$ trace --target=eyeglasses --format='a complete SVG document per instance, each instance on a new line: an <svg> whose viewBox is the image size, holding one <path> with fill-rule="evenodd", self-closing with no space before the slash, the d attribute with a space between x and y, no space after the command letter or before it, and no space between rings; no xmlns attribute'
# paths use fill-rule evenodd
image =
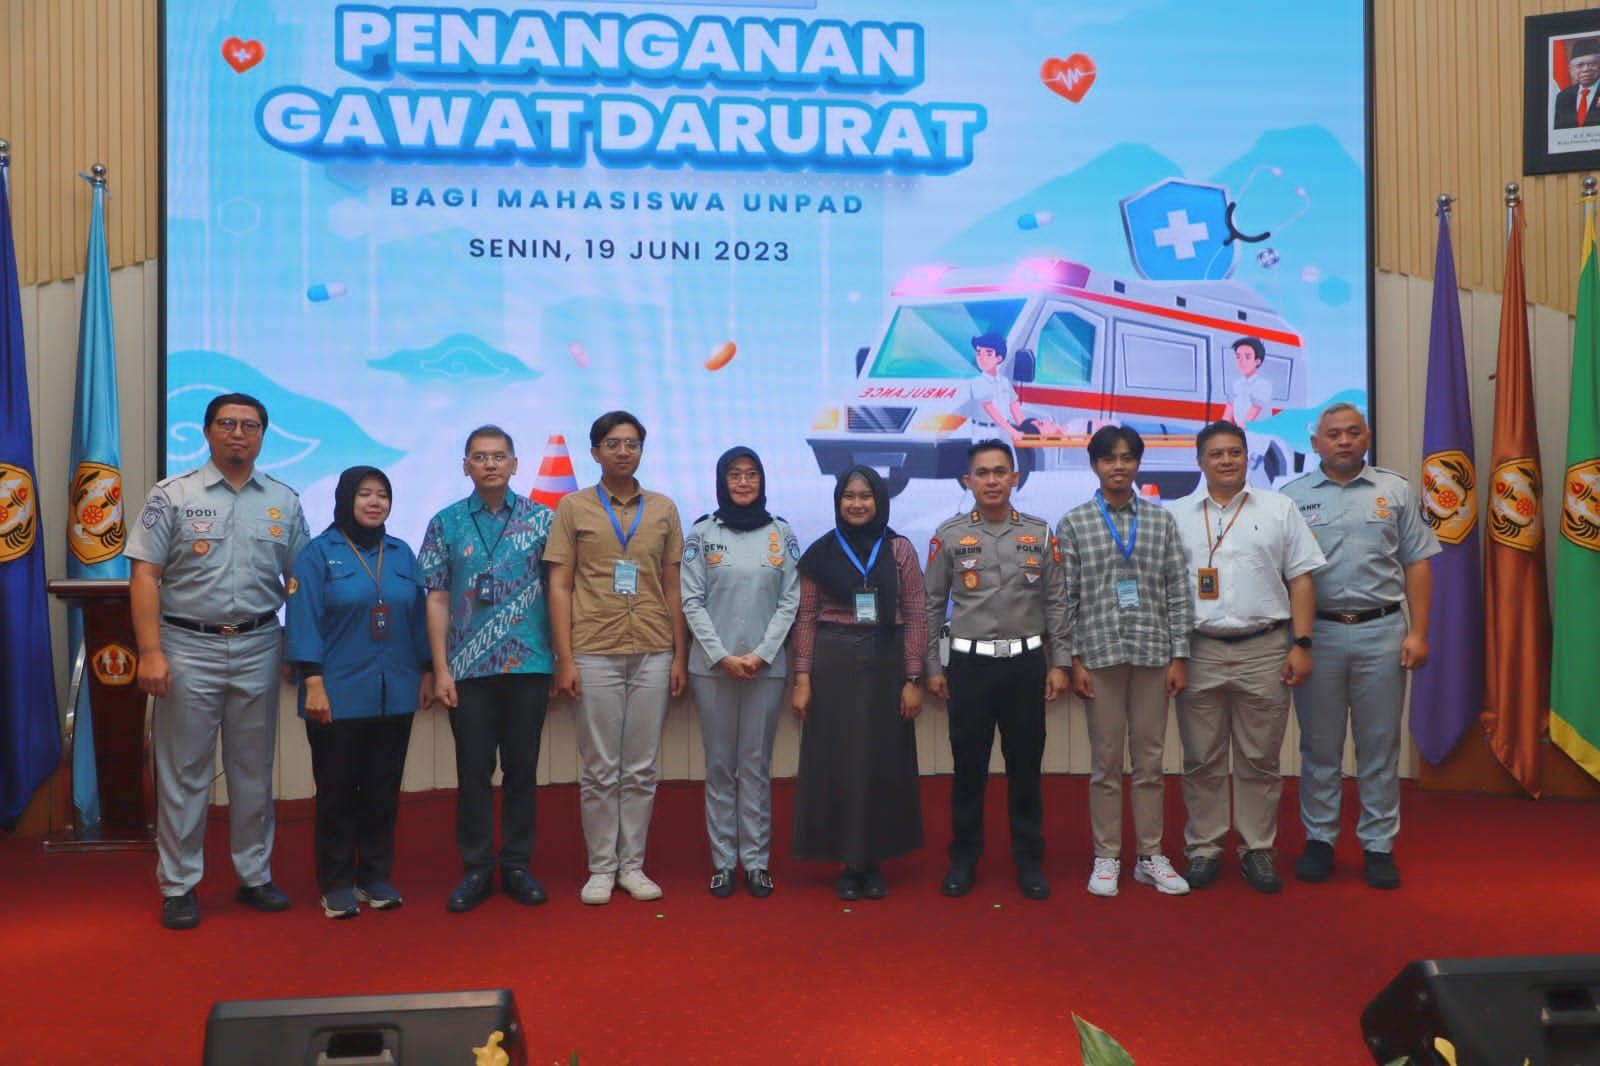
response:
<svg viewBox="0 0 1600 1066"><path fill-rule="evenodd" d="M485 465L491 462L498 465L506 463L512 456L505 451L492 453L474 452L468 456L469 461L476 465Z"/></svg>
<svg viewBox="0 0 1600 1066"><path fill-rule="evenodd" d="M230 435L236 431L240 431L246 436L255 436L260 434L264 428L263 423L255 420L246 420L242 421L231 418L219 418L213 420L213 425L219 429L222 433Z"/></svg>
<svg viewBox="0 0 1600 1066"><path fill-rule="evenodd" d="M730 471L726 476L726 480L730 483L749 483L758 484L761 480L761 474L757 471Z"/></svg>
<svg viewBox="0 0 1600 1066"><path fill-rule="evenodd" d="M643 442L635 438L608 438L601 441L601 448L605 451L614 453L620 451L630 453L635 453L642 450Z"/></svg>

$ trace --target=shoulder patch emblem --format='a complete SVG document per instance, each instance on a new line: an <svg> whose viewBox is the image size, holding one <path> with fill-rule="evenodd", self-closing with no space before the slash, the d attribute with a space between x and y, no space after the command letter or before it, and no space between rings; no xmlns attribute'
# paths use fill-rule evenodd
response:
<svg viewBox="0 0 1600 1066"><path fill-rule="evenodd" d="M939 554L943 547L942 542L937 536L930 539L927 565L931 566Z"/></svg>

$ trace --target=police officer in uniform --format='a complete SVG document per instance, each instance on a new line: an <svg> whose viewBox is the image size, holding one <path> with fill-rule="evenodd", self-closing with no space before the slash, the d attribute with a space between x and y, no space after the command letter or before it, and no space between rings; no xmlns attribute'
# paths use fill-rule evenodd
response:
<svg viewBox="0 0 1600 1066"><path fill-rule="evenodd" d="M131 606L139 653L139 687L156 698L153 726L158 796L158 882L163 896L162 925L172 929L191 929L201 921L194 889L201 878L205 828L219 728L230 803L230 851L239 883L238 900L262 912L289 908L289 898L272 883L269 863L274 831L272 780L283 644L277 617L294 557L309 539L298 496L290 487L254 469L269 419L262 403L248 395L233 393L216 396L205 409L204 431L212 456L201 468L161 481L150 493L138 522L131 525L126 553L132 561Z"/></svg>
<svg viewBox="0 0 1600 1066"><path fill-rule="evenodd" d="M1371 433L1359 408L1339 402L1322 411L1312 441L1322 465L1283 487L1315 536L1328 562L1314 572L1318 668L1293 697L1301 735L1300 807L1308 844L1295 869L1296 879L1316 884L1333 874L1342 785L1341 763L1348 720L1355 745L1360 812L1356 833L1363 850L1366 881L1374 888L1398 889L1401 876L1391 854L1399 826L1399 756L1407 671L1419 668L1427 661L1432 556L1441 550L1405 477L1365 463Z"/></svg>
<svg viewBox="0 0 1600 1066"><path fill-rule="evenodd" d="M962 479L975 496L976 509L943 522L931 542L926 577L929 633L937 633L944 623L947 602L952 601L948 670L941 665L937 642L931 642L925 661L928 690L947 701L953 762L951 866L940 890L949 897L965 896L971 889L983 843L983 805L992 740L998 725L1008 781L1008 813L1018 886L1028 899L1047 899L1051 890L1042 870L1043 847L1040 772L1045 739L1045 705L1067 689L1066 588L1060 553L1047 522L1012 509L1010 497L1018 479L1012 448L997 438L974 443L968 451L969 474Z"/></svg>

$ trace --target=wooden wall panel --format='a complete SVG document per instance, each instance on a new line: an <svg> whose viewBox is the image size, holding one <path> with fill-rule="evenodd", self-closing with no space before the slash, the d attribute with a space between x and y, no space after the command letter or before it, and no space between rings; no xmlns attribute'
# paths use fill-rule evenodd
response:
<svg viewBox="0 0 1600 1066"><path fill-rule="evenodd" d="M87 238L90 191L77 176L98 162L108 166L116 209L107 220L108 257L113 268L155 259L159 250L157 167L159 129L156 109L158 76L156 47L157 0L0 0L0 137L11 144L11 189L20 274L25 285L71 278L80 273Z"/></svg>

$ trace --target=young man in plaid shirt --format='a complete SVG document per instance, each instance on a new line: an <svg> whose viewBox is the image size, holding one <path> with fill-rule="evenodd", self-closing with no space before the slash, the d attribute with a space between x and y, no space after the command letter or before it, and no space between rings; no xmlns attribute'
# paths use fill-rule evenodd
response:
<svg viewBox="0 0 1600 1066"><path fill-rule="evenodd" d="M1101 486L1092 499L1069 512L1057 526L1067 583L1067 618L1073 691L1085 701L1091 749L1090 808L1095 855L1088 891L1102 897L1118 893L1122 836L1122 772L1125 746L1131 753L1133 811L1138 848L1134 879L1171 895L1186 894L1190 887L1163 855L1163 756L1169 700L1184 689L1193 610L1184 557L1175 521L1163 507L1139 501L1134 485L1145 445L1138 432L1126 426L1104 426L1092 436L1087 451Z"/></svg>

